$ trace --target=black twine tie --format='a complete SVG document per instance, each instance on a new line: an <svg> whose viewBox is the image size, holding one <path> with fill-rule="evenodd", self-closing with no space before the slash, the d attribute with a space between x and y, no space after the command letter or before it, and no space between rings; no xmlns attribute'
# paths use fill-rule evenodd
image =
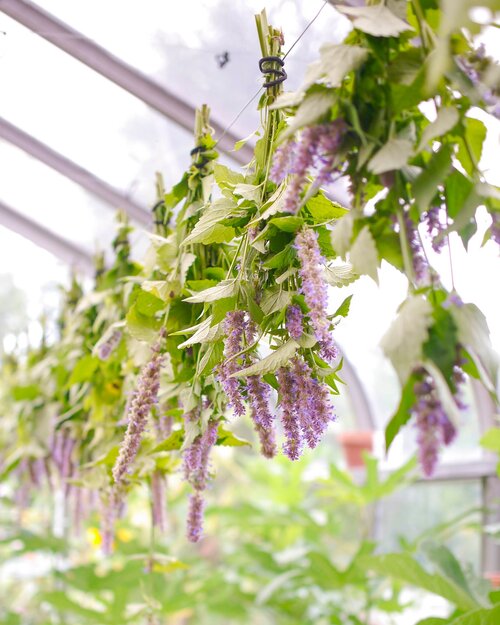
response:
<svg viewBox="0 0 500 625"><path fill-rule="evenodd" d="M283 59L277 56L267 56L259 59L259 69L264 75L270 74L276 78L266 81L263 85L266 89L283 83L287 78L287 74L283 67L284 63ZM277 64L280 67L276 67Z"/></svg>

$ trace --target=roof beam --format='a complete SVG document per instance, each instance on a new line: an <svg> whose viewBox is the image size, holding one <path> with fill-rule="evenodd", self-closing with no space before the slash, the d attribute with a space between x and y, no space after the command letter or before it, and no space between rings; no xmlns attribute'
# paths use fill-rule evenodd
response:
<svg viewBox="0 0 500 625"><path fill-rule="evenodd" d="M194 126L195 108L142 73L113 55L103 48L28 0L0 0L0 10L33 31L115 83L191 133ZM230 132L224 133L224 127L212 119L211 124L220 140L220 148L241 164L249 163L253 155L253 148L247 144L238 151L232 151L238 138Z"/></svg>
<svg viewBox="0 0 500 625"><path fill-rule="evenodd" d="M88 274L92 274L94 264L90 255L86 251L75 246L66 240L58 236L44 227L34 222L17 212L0 200L0 224L30 240L72 266L81 270Z"/></svg>
<svg viewBox="0 0 500 625"><path fill-rule="evenodd" d="M78 184L116 209L120 208L128 214L130 218L141 224L149 224L151 219L147 209L134 202L119 191L90 172L63 156L46 145L0 117L0 137L16 146Z"/></svg>

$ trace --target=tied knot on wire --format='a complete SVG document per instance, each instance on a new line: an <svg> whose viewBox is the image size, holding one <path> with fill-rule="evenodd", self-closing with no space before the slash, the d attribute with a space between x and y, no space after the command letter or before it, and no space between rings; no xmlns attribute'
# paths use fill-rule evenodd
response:
<svg viewBox="0 0 500 625"><path fill-rule="evenodd" d="M284 62L282 58L277 56L267 56L259 59L259 70L265 75L269 75L272 77L264 82L263 87L268 88L276 86L284 82L287 78L287 74L284 68Z"/></svg>
<svg viewBox="0 0 500 625"><path fill-rule="evenodd" d="M204 155L204 152L206 152L206 148L203 146L197 146L191 150L190 153L191 157L197 157L196 160L193 158L193 162L192 165L196 168L200 170L204 168L205 166L211 159Z"/></svg>

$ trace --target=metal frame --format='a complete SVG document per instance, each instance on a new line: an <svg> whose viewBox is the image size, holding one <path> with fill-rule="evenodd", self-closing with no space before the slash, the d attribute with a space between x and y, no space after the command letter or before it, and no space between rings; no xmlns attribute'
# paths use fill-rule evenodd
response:
<svg viewBox="0 0 500 625"><path fill-rule="evenodd" d="M141 72L116 57L103 48L28 0L0 0L0 10L9 16L118 85L191 133L194 127L195 109L185 101L161 86ZM247 164L253 156L253 148L249 145L245 145L237 152L232 151L237 138L230 132L224 132L223 126L212 119L211 124L220 140L220 148L241 164Z"/></svg>
<svg viewBox="0 0 500 625"><path fill-rule="evenodd" d="M125 210L129 217L143 225L150 223L151 218L146 208L139 205L116 189L93 174L60 154L7 121L0 117L0 137L16 146L78 184L107 203L115 209L119 208Z"/></svg>
<svg viewBox="0 0 500 625"><path fill-rule="evenodd" d="M81 270L88 274L93 274L93 263L91 255L84 250L79 248L40 225L23 216L11 208L6 204L0 200L0 224L13 231L29 239L37 245L45 249L70 265Z"/></svg>

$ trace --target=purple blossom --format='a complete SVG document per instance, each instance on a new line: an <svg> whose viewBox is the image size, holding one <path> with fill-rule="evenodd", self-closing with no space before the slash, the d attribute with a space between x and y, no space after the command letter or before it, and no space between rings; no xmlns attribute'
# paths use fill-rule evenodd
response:
<svg viewBox="0 0 500 625"><path fill-rule="evenodd" d="M297 412L297 405L295 399L297 395L297 387L295 377L291 371L287 368L280 368L277 372L277 377L279 385L281 412L281 419L284 433L286 440L283 446L283 451L286 456L292 460L297 460L301 455L303 444L299 418Z"/></svg>
<svg viewBox="0 0 500 625"><path fill-rule="evenodd" d="M303 332L303 315L301 310L299 306L295 305L292 305L287 308L286 315L286 327L291 337L296 340L302 336Z"/></svg>
<svg viewBox="0 0 500 625"><path fill-rule="evenodd" d="M166 506L165 493L166 479L157 469L152 475L151 480L152 515L152 520L153 526L163 533L166 531Z"/></svg>
<svg viewBox="0 0 500 625"><path fill-rule="evenodd" d="M433 474L438 461L439 451L442 444L449 445L454 439L456 435L456 428L447 415L438 396L436 387L433 378L427 374L422 368L419 373L422 378L419 382L415 384L414 390L416 397L416 402L412 409L412 411L416 418L417 436L417 442L419 449L419 459L424 474L428 477Z"/></svg>
<svg viewBox="0 0 500 625"><path fill-rule="evenodd" d="M307 179L308 173L317 175L319 184L325 184L332 181L332 175L335 170L334 164L337 153L348 126L340 119L329 123L306 127L301 132L297 142L289 141L276 150L270 177L277 184L281 182L287 174L293 174L285 195L284 211L296 214L300 202L300 197Z"/></svg>
<svg viewBox="0 0 500 625"><path fill-rule="evenodd" d="M439 240L438 237L446 230L446 220L441 217L444 213L441 207L435 206L428 210L425 217L426 221L427 231L431 238L433 250L437 253L441 252L445 244L445 239L443 238Z"/></svg>
<svg viewBox="0 0 500 625"><path fill-rule="evenodd" d="M198 492L193 493L195 494L190 495L187 522L187 537L190 542L196 543L202 538L203 532L203 514L205 506L205 502L202 495Z"/></svg>
<svg viewBox="0 0 500 625"><path fill-rule="evenodd" d="M418 232L410 216L407 213L404 218L405 222L406 235L412 255L412 261L415 277L417 284L425 282L429 276L429 268L424 253Z"/></svg>
<svg viewBox="0 0 500 625"><path fill-rule="evenodd" d="M323 261L318 244L318 235L311 229L304 229L297 234L295 244L300 263L301 289L309 310L309 315L315 336L319 343L320 353L325 360L330 361L334 360L337 355L337 351L330 330L330 322L327 317L328 299L328 289L320 271L320 265Z"/></svg>
<svg viewBox="0 0 500 625"><path fill-rule="evenodd" d="M243 402L239 380L230 376L241 368L235 356L242 350L243 344L243 339L247 325L245 319L245 312L240 310L227 313L223 326L226 337L224 348L224 353L225 361L220 364L218 370L218 377L233 409L237 416L241 416L245 414L245 408Z"/></svg>
<svg viewBox="0 0 500 625"><path fill-rule="evenodd" d="M491 237L500 247L500 213L491 213L492 223L490 229ZM499 117L500 119L500 114Z"/></svg>
<svg viewBox="0 0 500 625"><path fill-rule="evenodd" d="M201 491L205 489L208 481L209 457L211 450L217 441L217 434L220 421L210 420L205 431L196 437L192 444L184 451L184 469L185 477L197 491Z"/></svg>
<svg viewBox="0 0 500 625"><path fill-rule="evenodd" d="M138 452L142 436L147 424L147 420L152 407L157 401L160 382L160 374L163 358L160 352L165 334L163 328L158 339L151 349L152 353L151 359L143 368L140 373L137 385L129 405L127 417L128 424L126 433L120 449L118 457L112 471L113 477L116 483L121 482L133 463Z"/></svg>
<svg viewBox="0 0 500 625"><path fill-rule="evenodd" d="M276 449L274 427L274 417L271 412L269 406L270 386L264 382L260 376L249 376L247 379L247 391L250 404L250 414L261 443L261 452L267 458L273 458L276 454Z"/></svg>
<svg viewBox="0 0 500 625"><path fill-rule="evenodd" d="M101 344L98 348L97 352L98 358L104 361L108 359L111 354L116 348L119 344L121 340L122 336L122 332L116 328L109 338Z"/></svg>

